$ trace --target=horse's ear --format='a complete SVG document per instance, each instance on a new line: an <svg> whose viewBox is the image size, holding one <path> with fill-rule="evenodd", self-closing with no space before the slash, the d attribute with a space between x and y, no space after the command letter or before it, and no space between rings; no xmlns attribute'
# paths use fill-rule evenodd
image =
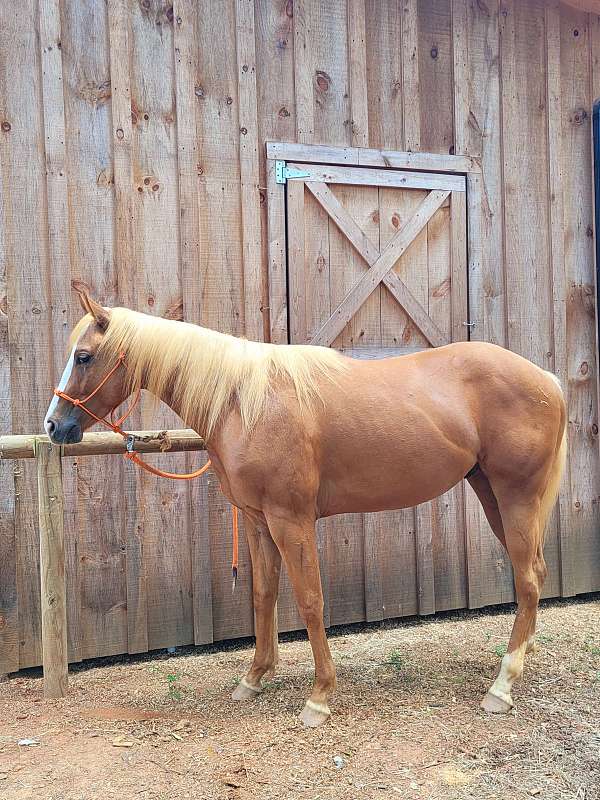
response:
<svg viewBox="0 0 600 800"><path fill-rule="evenodd" d="M183 321L183 298L181 297L172 303L167 309L163 316L166 319L178 321Z"/></svg>
<svg viewBox="0 0 600 800"><path fill-rule="evenodd" d="M71 280L72 288L77 292L82 308L84 312L93 316L97 324L104 330L107 328L110 317L110 312L91 297L89 292L89 288L84 282L77 280Z"/></svg>

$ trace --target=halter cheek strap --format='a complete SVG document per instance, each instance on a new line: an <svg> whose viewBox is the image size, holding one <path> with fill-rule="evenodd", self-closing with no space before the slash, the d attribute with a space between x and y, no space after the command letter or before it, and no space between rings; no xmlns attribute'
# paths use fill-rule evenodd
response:
<svg viewBox="0 0 600 800"><path fill-rule="evenodd" d="M54 388L54 394L82 410L98 423L119 434L126 440L127 452L123 454L125 458L131 461L147 472L159 477L180 480L190 480L198 477L205 473L211 466L211 460L194 472L182 474L167 472L154 467L142 460L134 450L135 436L123 430L122 425L131 414L140 401L141 391L137 390L134 398L127 411L115 421L111 420L115 408L110 411L110 420L105 417L99 417L92 411L86 405L99 391L124 363L125 359L125 353L121 352L116 363L89 395L82 399L73 398L58 388ZM233 589L235 589L238 571L239 538L238 521L238 508L232 504L233 522L233 544L232 563Z"/></svg>

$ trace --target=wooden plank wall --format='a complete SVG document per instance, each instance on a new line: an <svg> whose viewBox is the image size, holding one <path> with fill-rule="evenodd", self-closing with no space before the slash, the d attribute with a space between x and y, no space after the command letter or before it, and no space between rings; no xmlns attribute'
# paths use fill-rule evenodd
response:
<svg viewBox="0 0 600 800"><path fill-rule="evenodd" d="M279 341L286 338L286 309L269 309L267 278L281 280L283 222L267 202L273 184L263 152L267 140L468 154L482 159L481 324L473 336L511 347L559 374L569 394L569 466L548 534L549 596L600 590L598 425L592 205L591 106L600 93L600 18L552 0L242 0L142 0L23 0L19 16L5 3L0 10L0 434L38 430L62 364L67 332L80 313L70 290L71 278L85 280L103 303L125 302L158 315L182 294L186 318L228 332L263 339L272 313ZM70 659L250 635L250 573L244 544L237 593L229 591L230 512L212 476L193 486L180 487L133 473L114 457L65 463L65 517ZM28 463L0 464L0 673L40 663L40 617L35 474ZM414 526L414 512L382 515L372 530L348 524L352 586L335 562L337 547L325 522L319 528L328 620L335 624L369 611L373 591L391 615L415 613L402 587L415 578L415 560L394 564L396 527ZM437 608L505 602L514 598L508 561L474 505L466 503L472 533L457 532L468 581L435 600ZM146 404L137 419L149 427L178 424L169 411ZM299 625L285 578L279 612L285 628ZM170 468L183 469L199 459L183 455L164 458ZM267 214L277 226L278 239L267 241Z"/></svg>

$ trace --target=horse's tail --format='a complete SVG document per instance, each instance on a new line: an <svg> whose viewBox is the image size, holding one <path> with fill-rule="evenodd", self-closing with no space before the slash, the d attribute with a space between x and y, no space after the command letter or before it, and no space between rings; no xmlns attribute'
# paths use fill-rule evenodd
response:
<svg viewBox="0 0 600 800"><path fill-rule="evenodd" d="M563 473L565 468L567 456L567 449L566 403L560 382L554 374L548 373L556 383L560 391L561 409L561 425L553 462L545 491L541 500L540 517L542 528L544 532L548 519L556 501L559 491Z"/></svg>

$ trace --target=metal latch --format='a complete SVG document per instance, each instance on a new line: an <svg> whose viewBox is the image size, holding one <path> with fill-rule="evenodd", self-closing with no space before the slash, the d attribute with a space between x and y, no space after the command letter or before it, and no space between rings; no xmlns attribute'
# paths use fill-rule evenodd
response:
<svg viewBox="0 0 600 800"><path fill-rule="evenodd" d="M281 184L285 184L288 179L310 177L310 173L292 168L286 166L286 162L282 160L276 160L275 165L276 183Z"/></svg>

